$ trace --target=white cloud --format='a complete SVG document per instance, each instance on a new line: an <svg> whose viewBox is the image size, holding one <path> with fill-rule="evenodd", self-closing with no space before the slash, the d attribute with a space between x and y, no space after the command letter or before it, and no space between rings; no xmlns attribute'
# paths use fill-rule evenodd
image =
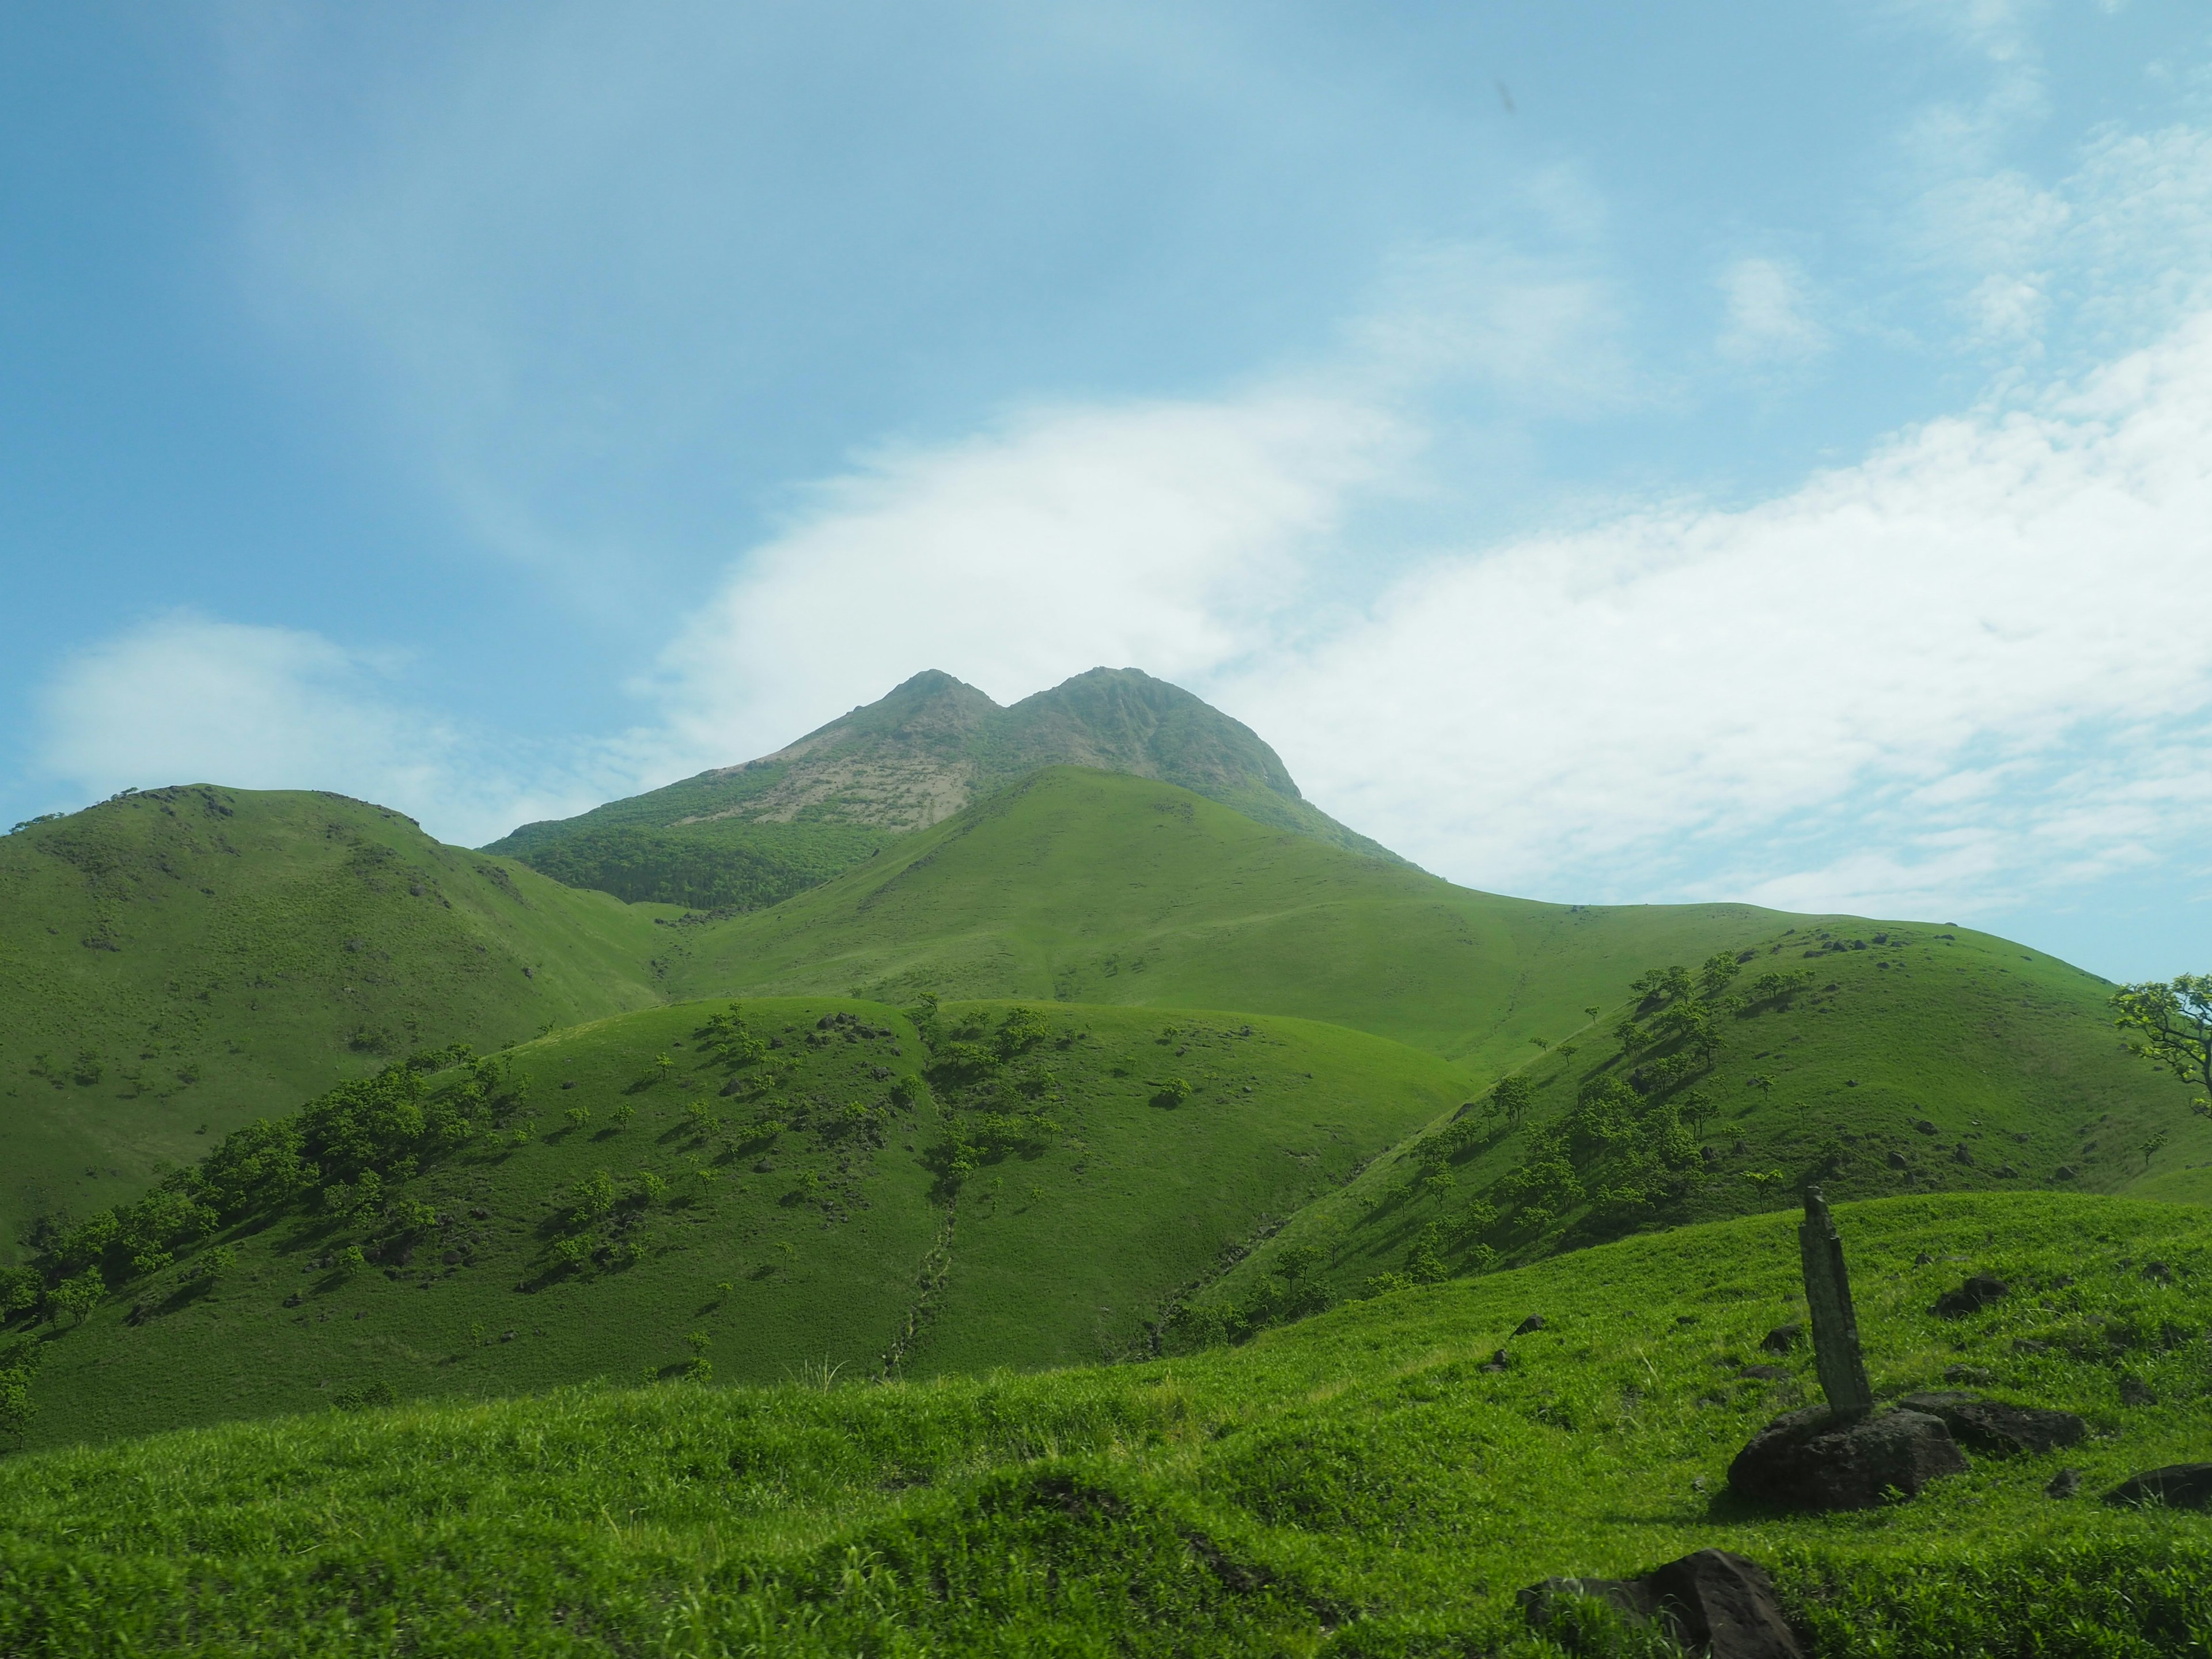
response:
<svg viewBox="0 0 2212 1659"><path fill-rule="evenodd" d="M1914 908L1931 892L1987 899L2175 844L2203 820L2204 763L2212 760L2212 633L2185 619L2212 611L2212 317L2078 384L1916 429L1868 459L1750 510L1633 513L1583 532L1439 558L1387 591L1366 618L1292 659L1267 662L1224 687L1235 711L1281 743L1299 776L1331 809L1431 866L1486 886L1593 896L1698 890L1843 903L1887 895Z"/></svg>
<svg viewBox="0 0 2212 1659"><path fill-rule="evenodd" d="M1821 354L1827 347L1826 333L1806 313L1805 282L1801 273L1789 263L1765 258L1746 258L1734 262L1721 276L1726 313L1717 344L1722 356L1747 367L1798 362Z"/></svg>
<svg viewBox="0 0 2212 1659"><path fill-rule="evenodd" d="M1200 678L1267 644L1299 594L1309 556L1338 526L1349 495L1379 484L1401 466L1413 440L1391 415L1354 398L1283 389L1221 404L1158 404L1033 412L964 444L881 453L854 474L825 485L787 532L751 553L661 659L666 732L638 741L661 746L671 771L767 751L922 668L944 667L1006 701L1099 664L1137 664L1164 677Z"/></svg>
<svg viewBox="0 0 2212 1659"><path fill-rule="evenodd" d="M120 789L205 781L243 788L319 788L374 800L410 812L443 838L474 844L502 834L520 819L593 805L610 771L585 781L556 764L524 786L477 741L395 695L401 679L392 659L343 647L313 632L228 623L179 612L136 626L71 656L40 691L38 766L54 783L95 798Z"/></svg>

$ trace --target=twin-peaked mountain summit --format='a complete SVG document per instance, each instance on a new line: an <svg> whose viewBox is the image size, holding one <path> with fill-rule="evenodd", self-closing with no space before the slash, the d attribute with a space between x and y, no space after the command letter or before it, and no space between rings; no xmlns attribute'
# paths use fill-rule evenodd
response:
<svg viewBox="0 0 2212 1659"><path fill-rule="evenodd" d="M1136 670L1098 667L1006 708L951 675L930 670L774 753L604 805L575 817L526 824L485 850L507 854L571 885L600 889L626 899L740 911L772 904L872 856L897 836L931 827L1001 787L1050 765L1075 766L1164 781L1220 802L1257 822L1384 860L1396 856L1307 803L1275 750L1250 729L1182 689Z"/></svg>

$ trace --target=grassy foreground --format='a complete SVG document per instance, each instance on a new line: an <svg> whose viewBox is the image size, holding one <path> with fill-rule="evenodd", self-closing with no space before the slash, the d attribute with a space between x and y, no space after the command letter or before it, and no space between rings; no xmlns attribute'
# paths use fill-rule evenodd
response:
<svg viewBox="0 0 2212 1659"><path fill-rule="evenodd" d="M2212 1307L2212 1217L2196 1208L2045 1194L1883 1200L1840 1210L1878 1390L1938 1385L1960 1365L1986 1375L1993 1394L2082 1412L2094 1437L2057 1458L1986 1458L1910 1504L1847 1516L1775 1517L1735 1508L1722 1486L1728 1459L1759 1422L1807 1397L1809 1361L1794 1352L1780 1380L1745 1376L1765 1331L1795 1311L1791 1218L1770 1215L1637 1238L1509 1273L1400 1293L1266 1335L1244 1348L1129 1366L873 1386L594 1389L483 1404L428 1403L193 1431L0 1465L0 1650L13 1654L1520 1654L1558 1651L1522 1628L1510 1594L1545 1574L1625 1574L1710 1544L1765 1562L1817 1655L2197 1655L2212 1638L2212 1516L2114 1510L2095 1497L2132 1470L2212 1455L2205 1331ZM1958 1322L1927 1312L1939 1291L1984 1267L2014 1285L2006 1301ZM2061 1461L2084 1472L2081 1498L2043 1495Z"/></svg>

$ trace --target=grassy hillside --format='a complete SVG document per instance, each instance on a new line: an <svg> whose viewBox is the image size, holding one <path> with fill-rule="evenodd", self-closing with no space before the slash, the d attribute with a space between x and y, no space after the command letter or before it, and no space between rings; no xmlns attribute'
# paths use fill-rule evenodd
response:
<svg viewBox="0 0 2212 1659"><path fill-rule="evenodd" d="M1786 929L1720 972L1710 989L1688 982L1616 1008L1589 1038L1534 1054L1516 1075L1528 1103L1514 1111L1510 1091L1409 1139L1346 1188L1308 1207L1261 1250L1194 1298L1188 1320L1201 1336L1358 1294L1374 1281L1481 1271L1630 1232L1788 1206L1805 1181L1820 1178L1832 1197L1873 1198L1918 1191L2130 1190L2178 1199L2201 1194L2212 1169L2212 1121L2191 1114L2190 1087L2128 1054L2109 1020L2102 981L2007 942L1952 930L1866 925Z"/></svg>
<svg viewBox="0 0 2212 1659"><path fill-rule="evenodd" d="M2201 1210L2078 1196L1975 1194L1896 1199L1839 1209L1876 1390L1888 1395L1970 1374L1996 1395L2081 1412L2092 1439L2056 1456L1985 1456L1906 1505L1830 1517L1770 1516L1724 1494L1726 1463L1754 1428L1811 1392L1809 1357L1764 1352L1762 1334L1797 1310L1792 1218L1767 1216L1634 1239L1532 1267L1366 1302L1227 1352L1136 1366L878 1386L591 1389L478 1404L444 1401L210 1430L0 1464L0 1650L27 1656L235 1651L684 1655L791 1654L1557 1655L1525 1632L1511 1593L1545 1575L1627 1575L1705 1546L1735 1549L1768 1565L1813 1656L2174 1655L2198 1651L2212 1619L2212 1516L2107 1507L2096 1496L2131 1472L2211 1452L2203 1331L2212 1316L2212 1216ZM1940 1291L1984 1267L2013 1285L2008 1298L1962 1321L1927 1312ZM2055 1501L2043 1489L2063 1462L2081 1470L2081 1496Z"/></svg>
<svg viewBox="0 0 2212 1659"><path fill-rule="evenodd" d="M411 1396L499 1394L589 1378L678 1376L698 1361L720 1379L769 1382L813 1370L857 1377L1063 1364L1148 1352L1158 1313L1243 1243L1464 1097L1462 1074L1434 1057L1344 1029L1288 1020L1092 1008L947 1004L927 1019L929 1049L905 1016L872 1003L758 1000L743 1005L741 1031L721 1003L655 1009L555 1033L489 1062L387 1073L319 1103L289 1141L245 1133L109 1228L91 1218L40 1260L50 1290L92 1268L111 1292L82 1318L59 1296L15 1317L40 1354L30 1441L43 1445L300 1409L367 1389Z"/></svg>
<svg viewBox="0 0 2212 1659"><path fill-rule="evenodd" d="M373 1071L391 1055L465 1039L489 1047L659 1000L648 960L661 937L647 912L563 887L507 860L440 845L397 812L332 795L196 787L138 793L0 838L0 1261L33 1215L98 1207L139 1188L161 1164L190 1162L220 1135L258 1115L289 1110L341 1078Z"/></svg>
<svg viewBox="0 0 2212 1659"><path fill-rule="evenodd" d="M839 880L757 915L670 929L670 982L693 995L727 990L824 991L906 1001L917 993L1248 1010L1333 1021L1430 1050L1492 1074L1519 1064L1534 1039L1567 1040L1627 995L1630 981L1654 962L1698 961L1722 947L1747 946L1802 919L1741 905L1602 907L1551 905L1461 889L1417 870L1267 829L1214 802L1149 780L1064 768L1046 770L933 830L906 839Z"/></svg>
<svg viewBox="0 0 2212 1659"><path fill-rule="evenodd" d="M1255 732L1178 688L1136 671L1098 668L1002 709L983 693L940 672L925 672L769 757L708 772L562 820L526 823L490 847L570 884L720 912L763 908L866 860L896 837L926 828L1045 766L1073 765L1164 781L1225 804L1260 823L1394 862L1396 856L1306 803L1279 758Z"/></svg>

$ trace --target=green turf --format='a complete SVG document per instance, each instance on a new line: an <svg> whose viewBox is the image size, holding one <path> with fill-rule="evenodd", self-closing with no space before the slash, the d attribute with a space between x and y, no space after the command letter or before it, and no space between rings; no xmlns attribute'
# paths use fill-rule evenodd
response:
<svg viewBox="0 0 2212 1659"><path fill-rule="evenodd" d="M2212 1120L2191 1112L2191 1088L2128 1052L2112 1026L2102 981L2007 942L1953 929L1866 925L1793 927L1769 938L1739 969L1731 994L1769 972L1808 975L1802 992L1717 1012L1717 1051L1674 1079L1656 1075L1685 1045L1662 1043L1629 1056L1614 1032L1634 1004L1613 1010L1581 1041L1537 1052L1521 1068L1532 1103L1517 1129L1484 1109L1407 1140L1350 1185L1307 1207L1267 1246L1192 1299L1193 1309L1234 1329L1278 1305L1301 1310L1357 1293L1378 1275L1480 1271L1632 1231L1787 1206L1811 1178L1840 1198L1879 1197L1915 1191L2062 1188L2212 1200ZM1642 1067L1643 1093L1630 1090L1609 1114L1577 1114L1579 1103ZM1322 1256L1291 1287L1276 1270L1279 1252L1306 1246ZM1554 1148L1570 1186L1550 1191L1531 1178ZM1674 1162L1655 1154L1670 1131L1680 1139Z"/></svg>
<svg viewBox="0 0 2212 1659"><path fill-rule="evenodd" d="M143 792L0 838L0 1260L34 1214L98 1207L139 1188L162 1162L190 1162L219 1135L259 1114L289 1110L340 1078L375 1069L387 1055L465 1039L489 1048L526 1037L548 1022L571 1023L660 1000L650 959L667 933L653 926L653 911L561 886L507 860L440 845L400 814L335 795L201 787Z"/></svg>
<svg viewBox="0 0 2212 1659"><path fill-rule="evenodd" d="M509 1392L588 1378L674 1372L698 1349L721 1379L770 1382L820 1367L857 1376L1062 1364L1149 1352L1159 1311L1247 1241L1465 1097L1464 1076L1435 1057L1339 1027L1284 1019L1179 1016L1171 1029L1145 1011L1055 1006L1002 1059L1012 1005L948 1005L939 1012L934 1090L915 1085L928 1057L904 1016L871 1003L757 1000L742 1006L747 1027L771 1048L740 1064L713 1045L720 1002L652 1010L557 1032L501 1057L506 1073L464 1144L421 1155L418 1174L387 1181L384 1203L349 1219L311 1189L240 1211L161 1269L137 1273L128 1245L56 1257L55 1280L97 1261L113 1294L86 1320L17 1318L43 1352L31 1443L49 1444L306 1408L343 1390L383 1384L402 1396ZM596 1230L575 1220L580 1196L600 1170L614 1183L613 1211ZM436 1216L401 1248L379 1249L410 1200ZM604 1250L564 1267L559 1239L586 1231ZM237 1256L210 1288L200 1271L218 1244ZM370 1264L349 1274L332 1264L349 1244L367 1246ZM465 1068L428 1079L434 1101L469 1082Z"/></svg>
<svg viewBox="0 0 2212 1659"><path fill-rule="evenodd" d="M1776 1382L1747 1374L1767 1329L1800 1312L1790 1218L1763 1216L1633 1239L1523 1269L1364 1302L1232 1349L1165 1362L1027 1376L758 1391L682 1383L477 1403L441 1401L189 1432L0 1464L0 1650L22 1655L183 1653L1480 1655L1556 1654L1523 1632L1512 1592L1547 1574L1620 1575L1711 1545L1766 1563L1813 1656L2129 1656L2196 1654L2212 1632L2212 1516L2111 1508L2096 1497L2133 1470L2208 1455L2205 1328L2212 1313L2212 1217L2201 1209L2081 1196L1981 1194L1895 1199L1839 1208L1876 1390L1886 1395L1971 1374L1998 1396L2082 1412L2093 1438L2057 1456L1986 1457L1909 1504L1821 1518L1748 1510L1723 1492L1727 1461L1759 1423L1808 1396L1810 1363L1801 1347ZM2012 1285L2003 1302L1958 1322L1928 1311L1941 1291L1984 1268ZM2053 1500L2042 1489L2063 1462L2082 1471L2082 1496Z"/></svg>

